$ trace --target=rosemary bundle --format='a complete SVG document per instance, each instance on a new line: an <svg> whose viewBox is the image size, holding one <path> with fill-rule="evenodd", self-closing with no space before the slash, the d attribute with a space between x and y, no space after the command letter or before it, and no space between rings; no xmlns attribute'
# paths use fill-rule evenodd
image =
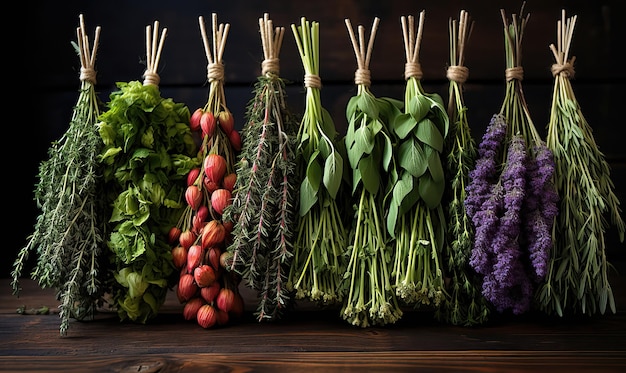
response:
<svg viewBox="0 0 626 373"><path fill-rule="evenodd" d="M479 146L477 163L470 173L471 181L467 188L466 209L475 227L474 245L469 263L483 278L483 294L499 312L512 311L516 316L530 310L534 288L545 277L548 258L552 243L550 234L557 211L557 194L553 183L554 167L552 154L534 126L522 89L523 69L521 65L521 46L529 15L523 16L523 5L520 15L513 15L512 22L508 21L505 12L501 10L506 51L506 93L500 112L493 116Z"/></svg>
<svg viewBox="0 0 626 373"><path fill-rule="evenodd" d="M285 81L279 76L279 53L285 31L284 27L275 27L266 13L259 21L261 39L264 55L261 73L254 88L254 96L247 106L246 124L242 132L242 149L237 162L237 176L232 203L225 211L225 219L234 222L232 240L227 249L232 255L230 267L239 273L247 285L258 292L259 303L255 315L258 321L273 321L279 319L292 304L292 295L288 291L286 284L293 254L293 239L297 222L296 210L298 197L296 167L295 162L299 121L290 111L286 102Z"/></svg>
<svg viewBox="0 0 626 373"><path fill-rule="evenodd" d="M99 132L104 145L100 157L104 170L105 200L111 205L108 214L111 234L107 237L107 244L111 251L110 264L115 281L113 295L120 319L144 323L156 316L166 297L168 291L176 282L178 274L172 263L168 232L180 217L184 206L182 199L185 189L185 178L190 169L196 166L198 161L194 158L196 147L189 125L190 115L188 107L183 104L161 96L158 86L160 80L157 69L167 29L163 29L159 41L158 24L156 20L153 29L149 24L146 28L147 60L143 83L138 81L117 83L118 90L111 93L107 111L100 115Z"/></svg>
<svg viewBox="0 0 626 373"><path fill-rule="evenodd" d="M60 303L60 333L63 337L68 331L70 319L86 320L92 318L97 306L103 302L102 297L107 290L107 276L104 237L107 227L103 215L104 207L100 198L102 170L97 157L102 146L96 124L102 105L95 91L96 78L95 61L101 27L97 26L92 51L85 30L84 18L82 13L79 17L80 24L77 30L77 44L72 42L80 59L81 67L79 95L67 130L60 139L52 143L48 151L49 158L39 165L38 182L35 187L35 197L40 213L26 246L21 249L14 263L12 274L12 287L15 295L19 295L20 289L19 281L30 253L34 251L37 255L35 266L30 275L43 288L54 288L57 292L56 296Z"/></svg>
<svg viewBox="0 0 626 373"><path fill-rule="evenodd" d="M291 26L304 69L304 85L306 89L306 98L305 109L297 134L298 145L296 150L299 180L298 225L294 245L294 254L287 285L289 290L295 290L295 299L308 299L320 305L331 305L340 303L343 298L341 283L345 271L346 231L340 199L344 177L344 152L331 116L321 103L320 91L322 86L319 74L319 23L309 21L302 17L300 26L293 24Z"/></svg>
<svg viewBox="0 0 626 373"><path fill-rule="evenodd" d="M347 293L342 305L341 316L352 325L363 327L393 323L400 319L403 313L399 305L391 279L392 240L385 223L385 210L384 199L389 191L387 183L394 168L392 156L393 151L391 131L389 127L389 120L401 104L392 100L375 97L370 89L371 82L369 66L374 40L380 19L375 17L366 50L364 26L358 26L359 41L356 36L349 20L345 20L357 60L357 69L355 73L355 81L358 93L349 100L346 111L348 125L345 141L349 163L352 170L352 194L355 212L349 236L350 242L347 252L349 259L344 279Z"/></svg>
<svg viewBox="0 0 626 373"><path fill-rule="evenodd" d="M468 13L462 9L458 21L450 19L449 25L450 47L450 65L447 70L449 86L448 116L451 122L450 132L446 142L444 152L447 156L446 173L446 193L444 197L447 201L447 215L446 244L444 248L444 271L449 280L446 289L450 297L445 300L436 311L435 316L438 320L455 325L470 326L484 324L488 319L490 312L489 304L481 292L481 279L468 264L474 238L474 230L471 220L465 210L466 187L469 182L469 171L474 168L477 155L476 143L472 137L462 88L470 71L464 64L464 54L473 26Z"/></svg>
<svg viewBox="0 0 626 373"><path fill-rule="evenodd" d="M566 18L563 10L561 21L557 21L557 45L549 45L555 59L552 71L555 80L547 138L547 146L554 153L555 171L555 186L560 197L558 214L551 232L553 242L546 278L536 292L537 308L548 314L561 316L580 314L585 315L604 314L608 306L612 313L617 312L608 274L611 267L606 254L605 233L611 224L617 228L620 241L624 240L625 223L621 216L620 202L615 194L609 165L595 141L591 127L584 116L577 100L570 80L574 75L574 57L570 58L570 46L577 17Z"/></svg>
<svg viewBox="0 0 626 373"><path fill-rule="evenodd" d="M405 304L417 307L423 305L438 307L447 296L444 283L442 255L445 238L445 221L442 200L445 187L445 179L442 156L449 127L449 120L442 97L435 93L427 94L421 85L422 73L419 61L419 55L425 12L421 11L417 31L413 16L401 17L401 21L406 54L405 77L406 82L403 112L395 116L393 122L393 132L398 138L394 153L397 160L396 177L391 196L387 225L388 230L395 238L394 262L392 275L394 279L392 283L397 295Z"/></svg>

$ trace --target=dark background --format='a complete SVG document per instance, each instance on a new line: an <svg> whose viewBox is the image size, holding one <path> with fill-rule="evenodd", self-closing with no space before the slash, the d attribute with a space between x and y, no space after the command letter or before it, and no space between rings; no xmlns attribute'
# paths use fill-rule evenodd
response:
<svg viewBox="0 0 626 373"><path fill-rule="evenodd" d="M145 67L145 27L159 21L168 31L159 67L161 95L186 104L193 110L204 105L207 98L206 61L198 20L202 15L210 31L212 13L217 13L219 23L230 23L230 29L224 54L227 105L235 115L237 128L241 128L243 114L263 59L257 20L267 12L275 24L287 28L280 55L281 76L289 81L289 102L296 113L304 108L303 70L290 26L299 23L301 17L320 22L320 75L322 79L322 103L331 112L337 128L343 133L346 125L345 105L355 91L353 80L356 62L344 21L347 17L355 27L361 23L369 33L375 15L381 19L370 65L373 94L403 99L405 57L399 17L427 12L420 57L424 75L422 82L426 91L440 93L447 102L448 82L444 74L449 61L448 18L458 19L460 10L467 10L476 24L466 52L466 66L471 70L465 93L473 135L478 141L493 114L499 111L504 95L504 39L500 8L510 17L521 9L522 1L373 1L363 0L305 1L68 1L22 2L13 12L5 12L3 57L6 87L4 124L5 198L6 255L0 273L8 277L18 250L25 245L38 213L32 196L39 163L46 158L50 142L59 138L67 128L79 92L79 61L71 44L75 39L80 14L84 14L90 43L96 26L102 27L96 65L100 98L106 102L117 81L141 80ZM626 74L622 58L626 31L623 1L530 1L526 2L525 11L531 14L523 42L524 92L536 127L544 137L549 115L553 85L550 67L554 60L548 46L556 41L556 24L564 8L567 16L578 15L570 54L576 56L574 89L583 112L593 128L596 141L610 163L618 198L626 202L626 152L624 144ZM606 235L609 260L625 259L625 251L613 227Z"/></svg>

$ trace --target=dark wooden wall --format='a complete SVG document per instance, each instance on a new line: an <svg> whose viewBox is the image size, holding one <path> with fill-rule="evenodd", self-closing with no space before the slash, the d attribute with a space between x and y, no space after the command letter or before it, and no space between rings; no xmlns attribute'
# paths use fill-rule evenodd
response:
<svg viewBox="0 0 626 373"><path fill-rule="evenodd" d="M156 21L169 29L159 67L162 95L186 103L192 110L203 105L207 100L206 61L198 21L203 15L210 29L211 13L217 13L219 22L231 24L224 54L227 104L236 115L237 127L241 126L245 105L251 97L252 86L260 72L262 54L257 19L267 12L276 26L285 26L287 30L281 51L281 75L290 81L289 99L294 111L301 112L304 104L302 83L303 71L290 26L299 23L301 17L320 22L320 57L323 105L332 113L337 128L343 131L346 124L344 113L347 101L355 92L353 80L356 62L344 21L348 17L353 25L364 25L369 33L374 16L381 19L371 62L372 90L376 96L403 97L404 55L400 17L427 11L420 60L424 72L423 85L427 91L440 93L447 101L448 19L458 17L460 10L467 10L476 24L466 54L466 64L470 70L465 96L473 133L478 141L491 116L499 111L504 95L504 41L500 8L510 16L520 11L521 1L371 0L259 1L228 0L222 1L73 1L31 1L18 4L21 12L5 12L5 24L20 24L4 34L5 78L12 90L5 126L9 131L3 150L8 168L4 174L11 192L5 200L5 216L9 217L6 259L2 261L4 274L8 275L15 254L31 231L37 214L32 192L39 164L46 156L49 144L66 130L77 95L79 61L70 43L75 40L79 14L84 14L90 41L96 26L102 26L100 45L97 55L98 91L105 102L118 81L141 80L145 67L145 27ZM597 142L611 164L613 177L620 201L626 201L626 158L624 113L626 73L618 56L626 38L623 0L573 1L528 0L524 9L531 15L523 43L524 90L536 127L543 132L548 122L553 82L550 70L553 58L548 46L556 41L556 24L564 8L568 16L578 15L571 51L577 57L574 89L594 132ZM624 257L624 244L620 245L613 230L608 235L610 258Z"/></svg>

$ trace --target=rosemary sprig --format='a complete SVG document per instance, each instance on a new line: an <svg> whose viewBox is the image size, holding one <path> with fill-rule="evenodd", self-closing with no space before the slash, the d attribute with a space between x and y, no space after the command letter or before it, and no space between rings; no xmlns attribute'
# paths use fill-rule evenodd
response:
<svg viewBox="0 0 626 373"><path fill-rule="evenodd" d="M81 62L80 91L68 129L60 139L52 143L48 151L49 158L39 165L38 182L35 187L35 199L40 210L33 232L29 237L27 245L19 251L12 273L12 285L14 294L19 295L19 281L26 262L31 251L36 251L37 259L30 276L43 288L53 288L57 290L57 299L61 302L59 315L61 319L60 334L64 336L68 331L70 318L87 319L92 317L106 290L107 276L103 237L106 232L100 185L102 171L97 157L102 146L96 124L102 105L95 91L96 77L94 66L101 28L97 26L92 51L85 30L84 18L81 13L77 36L78 44L73 43Z"/></svg>
<svg viewBox="0 0 626 373"><path fill-rule="evenodd" d="M321 103L320 91L322 86L319 74L319 22L311 22L302 16L300 26L293 24L291 26L305 72L304 83L306 90L305 111L298 131L297 164L304 168L299 173L300 178L298 226L294 244L294 255L288 282L289 290L296 290L296 299L308 299L322 305L338 304L343 298L343 292L340 287L345 268L346 233L339 199L341 195L344 176L344 159L340 142L331 116Z"/></svg>
<svg viewBox="0 0 626 373"><path fill-rule="evenodd" d="M449 26L450 48L450 65L447 71L449 83L448 115L451 121L450 134L446 142L447 166L447 183L445 199L447 199L447 242L444 248L444 269L449 281L446 288L450 296L437 310L435 316L438 320L455 325L471 326L483 324L488 320L490 312L489 304L481 292L481 279L468 264L474 238L474 229L471 220L465 210L466 187L469 181L469 171L474 168L477 155L476 143L472 137L463 92L463 86L468 76L469 70L464 64L464 53L474 25L466 11L462 10L458 20L450 19Z"/></svg>
<svg viewBox="0 0 626 373"><path fill-rule="evenodd" d="M608 306L612 313L617 312L608 273L611 266L606 255L605 233L611 224L617 228L620 241L624 240L625 225L621 215L620 202L615 194L609 165L595 141L591 127L584 115L575 95L570 79L574 74L574 57L570 58L570 47L577 16L566 18L563 10L561 19L557 23L557 45L549 45L556 61L551 70L555 78L550 119L548 126L547 145L554 155L555 165L555 186L560 197L559 210L552 233L554 245L550 254L548 275L535 294L539 309L547 313L560 316L578 314L589 315L604 314Z"/></svg>
<svg viewBox="0 0 626 373"><path fill-rule="evenodd" d="M248 104L246 115L246 125L243 130L242 151L238 156L236 181L232 204L226 208L224 218L234 222L231 244L227 248L232 254L232 268L240 274L249 287L259 292L259 302L255 315L259 321L273 321L279 319L292 303L292 297L286 285L293 254L293 238L296 227L296 212L298 191L294 182L297 178L295 161L299 121L291 112L286 103L285 81L279 75L279 53L285 31L284 27L275 27L266 13L259 21L261 38L264 54L261 73L254 88L254 96Z"/></svg>

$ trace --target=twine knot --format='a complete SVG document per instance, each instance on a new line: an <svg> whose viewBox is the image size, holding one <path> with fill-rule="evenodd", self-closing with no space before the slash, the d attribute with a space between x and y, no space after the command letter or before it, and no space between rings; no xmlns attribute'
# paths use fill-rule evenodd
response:
<svg viewBox="0 0 626 373"><path fill-rule="evenodd" d="M520 66L515 66L517 67L507 68L505 71L505 75L507 83L508 82L514 80L522 81L523 79L524 72L522 67Z"/></svg>
<svg viewBox="0 0 626 373"><path fill-rule="evenodd" d="M409 62L405 63L405 69L404 76L406 81L410 78L414 77L419 80L421 80L423 76L423 73L421 68L421 64L418 62Z"/></svg>
<svg viewBox="0 0 626 373"><path fill-rule="evenodd" d="M146 85L153 85L158 86L160 82L160 78L158 74L154 72L150 71L146 71L144 74L144 80L143 84Z"/></svg>
<svg viewBox="0 0 626 373"><path fill-rule="evenodd" d="M277 75L279 74L279 58L265 58L267 59L263 60L261 65L262 67L262 75L264 75L268 73L273 73Z"/></svg>
<svg viewBox="0 0 626 373"><path fill-rule="evenodd" d="M573 78L575 73L573 65L573 60L572 60L562 64L560 64L556 63L552 65L551 70L553 76L561 75L562 76L568 78Z"/></svg>
<svg viewBox="0 0 626 373"><path fill-rule="evenodd" d="M88 67L81 67L80 72L80 80L83 81L87 81L94 85L96 84L96 72L94 68L90 66Z"/></svg>
<svg viewBox="0 0 626 373"><path fill-rule="evenodd" d="M207 66L207 77L209 82L219 81L223 81L224 79L224 67L223 63L219 62L215 62L217 63L209 63Z"/></svg>
<svg viewBox="0 0 626 373"><path fill-rule="evenodd" d="M369 69L359 68L355 71L355 76L354 80L355 84L360 85L370 86L371 84L371 74Z"/></svg>
<svg viewBox="0 0 626 373"><path fill-rule="evenodd" d="M468 68L464 66L453 65L448 67L446 74L447 78L451 81L456 82L461 84L465 83L467 79L469 74L469 70Z"/></svg>
<svg viewBox="0 0 626 373"><path fill-rule="evenodd" d="M317 75L311 74L305 74L304 77L304 86L308 88L315 88L320 89L322 86L321 82L321 78Z"/></svg>

